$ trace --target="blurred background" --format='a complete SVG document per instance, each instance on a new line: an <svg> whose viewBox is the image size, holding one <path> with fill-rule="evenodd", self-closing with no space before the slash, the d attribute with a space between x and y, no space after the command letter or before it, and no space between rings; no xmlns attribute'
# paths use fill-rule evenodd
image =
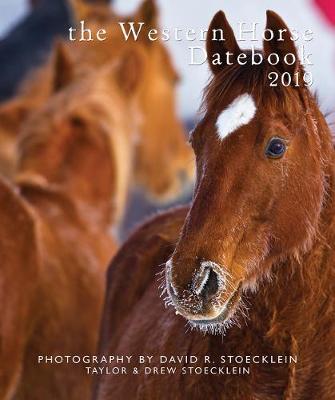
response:
<svg viewBox="0 0 335 400"><path fill-rule="evenodd" d="M322 111L329 114L328 118L331 123L334 119L332 112L335 108L335 2L328 0L254 0L246 2L245 0L213 0L209 2L189 0L157 0L160 9L161 19L160 24L162 28L181 28L206 29L215 12L223 8L234 29L237 29L239 22L259 22L258 37L260 37L265 24L265 13L267 9L272 9L281 15L291 29L295 29L301 33L307 30L312 30L315 38L309 42L298 41L297 45L305 44L307 53L312 53L313 64L306 69L313 73L314 83L311 90L317 92ZM4 100L15 94L16 87L29 70L43 61L50 50L53 39L60 35L66 36L68 24L71 24L71 13L64 0L35 0L40 5L34 9L29 5L33 0L0 0L0 99ZM176 41L172 38L166 43L169 48L181 79L178 91L178 112L188 129L192 127L201 99L201 92L209 77L207 65L195 66L189 65L190 59L188 46L204 46L203 42ZM149 214L158 208L142 200L141 196L135 193L132 197L126 219L124 233L145 215ZM138 6L140 0L115 0L111 2L117 12L129 14ZM242 47L250 47L246 41ZM188 201L185 197L181 202Z"/></svg>

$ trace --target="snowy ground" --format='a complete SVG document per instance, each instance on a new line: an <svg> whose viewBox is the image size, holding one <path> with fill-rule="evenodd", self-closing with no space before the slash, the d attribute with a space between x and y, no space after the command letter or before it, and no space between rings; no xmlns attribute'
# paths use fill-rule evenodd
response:
<svg viewBox="0 0 335 400"><path fill-rule="evenodd" d="M335 79L331 78L335 73L335 33L325 22L321 16L313 7L310 0L254 0L250 1L240 0L211 0L206 2L198 0L158 0L162 14L161 23L162 27L171 28L183 28L206 29L211 18L217 10L223 8L234 29L237 30L238 22L259 22L258 37L260 36L265 22L265 9L272 9L278 12L283 17L290 27L302 32L308 29L313 30L315 39L307 43L298 42L298 44L305 44L307 52L312 53L312 60L315 64L306 68L313 73L315 83L312 88L318 91L323 110L331 110L335 108ZM188 65L190 61L189 46L203 46L203 42L176 41L172 39L167 43L171 50L177 67L182 77L179 93L179 109L182 116L188 118L194 115L199 105L201 96L201 90L204 86L208 78L208 69L206 65L198 66ZM12 24L24 15L27 9L27 0L1 0L0 9L0 35L4 34ZM117 9L124 12L134 11L140 0L115 0ZM244 42L243 46L247 47L251 42Z"/></svg>

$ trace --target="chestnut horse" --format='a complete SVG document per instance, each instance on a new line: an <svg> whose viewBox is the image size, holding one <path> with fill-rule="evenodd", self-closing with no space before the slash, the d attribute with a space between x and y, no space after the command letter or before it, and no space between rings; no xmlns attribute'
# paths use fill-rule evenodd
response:
<svg viewBox="0 0 335 400"><path fill-rule="evenodd" d="M133 156L138 113L137 100L141 69L141 55L135 52L123 54L118 63L107 64L81 80L71 81L71 69L64 70L64 49L59 46L55 70L58 90L41 109L26 122L19 146L18 173L16 177L17 188L0 183L1 263L0 279L1 303L0 399L14 399L55 400L88 399L91 391L91 378L85 372L83 365L65 365L38 363L38 355L89 355L95 352L104 294L106 268L116 249L116 242L110 231L120 217L131 175L130 167ZM138 71L130 76L123 73L129 70Z"/></svg>
<svg viewBox="0 0 335 400"><path fill-rule="evenodd" d="M100 42L96 40L87 42L76 41L66 44L75 66L75 77L85 76L92 67L96 68L112 60L117 60L120 54L126 50L138 49L142 51L144 60L143 72L139 94L142 123L138 130L136 141L137 151L134 160L134 182L144 188L153 200L170 201L190 188L194 178L194 168L192 152L185 139L184 129L176 113L176 95L175 91L178 78L167 50L161 41L151 42L146 35L148 29L158 27L158 11L154 0L145 0L134 14L126 18L116 16L107 5L89 5L81 0L72 0L78 20L85 20L87 26L94 32L104 27L108 33L107 40ZM53 91L53 56L50 62L40 69L23 84L18 96L0 107L0 171L11 178L15 171L15 139L20 130L21 123L35 110L41 106ZM118 23L120 21L126 23L131 21L146 23L137 41L131 38L126 42Z"/></svg>
<svg viewBox="0 0 335 400"><path fill-rule="evenodd" d="M273 71L291 76L303 71L298 59L291 66L282 61L289 53L298 56L285 23L276 13L269 11L267 15L267 28L275 33L273 39L264 43L264 55L277 54L281 60L275 68L265 61L260 65L251 65L250 53L246 52L247 65L237 65L236 58L242 53L223 12L218 12L210 25L207 46L209 61L230 52L234 61L232 65L209 63L214 76L205 93L203 118L190 137L196 157L197 179L193 200L189 209L173 210L150 221L135 233L119 251L110 267L99 354L133 355L127 375L101 375L97 381L94 398L98 400L151 399L289 400L333 399L335 391L335 321L334 316L335 268L335 186L334 153L330 131L313 96L305 85L269 87L268 72ZM160 367L159 360L160 355L196 356L200 372L191 374L188 367L183 374L182 367L193 366L185 358L177 364L177 373L152 372L154 367ZM160 299L156 273L160 265L164 265L163 284L168 310ZM153 355L148 374L144 372L137 359L138 355ZM225 41L213 41L214 29L223 29ZM222 371L206 372L205 366L223 367ZM280 29L284 31L283 41L278 41ZM138 373L133 373L133 367L138 367Z"/></svg>

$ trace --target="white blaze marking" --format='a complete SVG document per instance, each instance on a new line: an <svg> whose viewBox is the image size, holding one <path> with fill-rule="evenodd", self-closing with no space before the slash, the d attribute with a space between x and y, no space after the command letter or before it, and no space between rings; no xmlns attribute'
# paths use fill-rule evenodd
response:
<svg viewBox="0 0 335 400"><path fill-rule="evenodd" d="M246 93L237 97L219 116L216 123L219 138L222 140L231 133L235 131L244 125L248 124L253 118L256 112L256 106L252 96Z"/></svg>

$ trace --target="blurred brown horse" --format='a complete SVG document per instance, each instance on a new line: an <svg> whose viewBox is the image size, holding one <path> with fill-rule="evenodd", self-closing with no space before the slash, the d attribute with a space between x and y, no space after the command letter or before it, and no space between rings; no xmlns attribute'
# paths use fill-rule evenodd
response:
<svg viewBox="0 0 335 400"><path fill-rule="evenodd" d="M269 87L268 73L276 72L282 77L295 77L303 73L294 43L284 22L274 11L267 14L267 29L274 32L273 39L264 43L264 57L276 53L281 61L274 67L265 61L260 65L252 65L250 52L245 52L246 65L239 65L236 61L242 52L223 13L218 12L210 25L207 46L213 77L205 94L204 117L190 137L197 161L197 181L193 200L190 209L175 210L157 217L134 234L117 254L110 267L101 340L101 354L134 355L128 368L139 367L137 355L154 355L149 367L160 367L159 355L198 356L198 363L190 364L185 358L173 365L177 373L143 374L143 365L138 374L99 376L95 396L96 400L151 399L289 400L333 399L335 391L335 317L335 252L335 186L334 151L329 128L314 98L302 82L287 86ZM173 306L166 310L160 300L155 266L165 265L163 283L167 305ZM212 40L217 29L225 33L225 42ZM232 55L233 65L225 63L227 51ZM222 361L221 356L233 355L232 363ZM187 368L193 366L204 368L196 373ZM260 363L258 356L266 356ZM186 333L185 321L190 328Z"/></svg>
<svg viewBox="0 0 335 400"><path fill-rule="evenodd" d="M107 64L81 79L71 80L71 69L65 50L60 46L55 57L54 75L57 79L54 86L58 88L46 103L26 123L20 140L17 181L17 188L0 183L0 214L1 232L0 245L1 265L0 276L1 298L0 399L73 400L89 399L91 380L82 365L48 365L38 362L38 355L89 355L95 352L104 291L104 280L106 267L116 248L116 240L111 235L111 228L115 227L123 210L127 190L132 176L130 159L134 156L134 135L138 127L137 116L139 112L137 104L142 58L136 51L123 54L117 63ZM123 75L129 69L138 73Z"/></svg>
<svg viewBox="0 0 335 400"><path fill-rule="evenodd" d="M143 74L139 96L142 115L142 122L135 140L138 148L134 161L134 182L144 187L150 197L156 200L167 201L171 200L190 187L194 174L193 157L190 149L185 140L184 129L176 114L175 90L178 77L166 48L161 41L151 42L146 35L147 31L158 26L158 13L154 0L145 0L136 13L132 17L120 18L106 5L89 5L80 0L73 0L78 20L85 20L87 26L94 32L104 27L108 33L107 41L74 42L66 44L75 64L75 77L82 77L93 67L97 67L118 57L126 49L140 48L144 56ZM15 139L25 118L40 106L53 91L54 80L51 60L47 65L38 71L24 83L18 96L0 107L0 170L8 176L12 176L15 170ZM131 21L146 23L137 42L132 39L125 41L118 23L120 21L127 22ZM130 74L134 71L125 71Z"/></svg>

